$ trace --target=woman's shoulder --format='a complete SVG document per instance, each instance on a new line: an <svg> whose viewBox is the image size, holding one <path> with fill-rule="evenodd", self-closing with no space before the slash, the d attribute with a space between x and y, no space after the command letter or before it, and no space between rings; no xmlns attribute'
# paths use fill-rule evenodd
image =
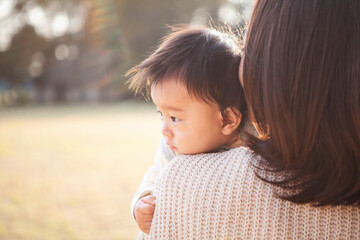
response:
<svg viewBox="0 0 360 240"><path fill-rule="evenodd" d="M342 238L346 239L359 237L360 227L359 219L360 215L359 208L349 206L333 207L314 207L310 205L299 205L277 198L273 186L256 177L254 165L260 158L251 151L243 146L226 152L175 157L159 176L155 191L157 203L150 236L146 239L277 239L297 239L308 235L310 239L327 238L333 236L337 239Z"/></svg>
<svg viewBox="0 0 360 240"><path fill-rule="evenodd" d="M192 155L184 155L175 157L159 176L157 184L157 188L154 193L160 198L168 198L170 194L174 195L180 193L183 200L188 201L204 197L212 198L216 202L222 202L225 198L229 198L249 195L253 188L248 188L248 186L262 184L260 179L257 178L254 172L254 164L259 158L250 150L244 147L239 147L223 152Z"/></svg>
<svg viewBox="0 0 360 240"><path fill-rule="evenodd" d="M210 153L204 153L193 155L181 155L174 158L171 165L181 165L186 164L184 165L199 166L204 164L206 165L213 166L224 165L224 166L229 164L233 165L242 164L247 164L258 161L259 157L255 154L249 149L245 147L240 147L232 149L226 151Z"/></svg>
<svg viewBox="0 0 360 240"><path fill-rule="evenodd" d="M253 176L253 164L259 159L250 149L243 147L239 147L222 152L212 153L205 153L193 155L181 155L172 159L170 163L164 171L162 178L172 178L171 182L181 181L179 182L187 181L192 182L197 181L201 182L208 181L207 188L211 188L210 181L215 188L217 181L224 181L224 176L238 178L243 178L245 173Z"/></svg>

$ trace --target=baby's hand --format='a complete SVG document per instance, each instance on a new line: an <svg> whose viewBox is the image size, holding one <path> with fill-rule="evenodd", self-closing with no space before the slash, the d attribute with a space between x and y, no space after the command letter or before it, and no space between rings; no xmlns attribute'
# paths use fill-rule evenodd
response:
<svg viewBox="0 0 360 240"><path fill-rule="evenodd" d="M152 195L148 195L146 196L141 198L137 201L135 205L134 210L135 219L141 231L148 234L150 230L151 225L155 209L155 197Z"/></svg>

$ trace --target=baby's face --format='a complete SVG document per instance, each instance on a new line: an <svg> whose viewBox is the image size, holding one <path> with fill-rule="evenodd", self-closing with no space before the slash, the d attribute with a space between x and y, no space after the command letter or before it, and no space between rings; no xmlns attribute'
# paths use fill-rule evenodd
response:
<svg viewBox="0 0 360 240"><path fill-rule="evenodd" d="M186 88L182 83L172 79L167 79L161 84L152 87L151 92L151 96L153 101L161 115L162 123L162 133L168 145L177 155L184 154L194 154L208 152L226 143L227 137L222 134L223 118L217 105L211 102L209 103L190 97Z"/></svg>

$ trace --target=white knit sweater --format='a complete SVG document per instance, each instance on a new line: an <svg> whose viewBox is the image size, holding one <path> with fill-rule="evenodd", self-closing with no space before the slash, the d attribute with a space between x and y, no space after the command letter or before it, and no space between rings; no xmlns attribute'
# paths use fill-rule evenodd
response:
<svg viewBox="0 0 360 240"><path fill-rule="evenodd" d="M137 239L278 239L360 239L360 208L355 206L313 207L308 204L301 205L282 200L273 196L274 188L256 177L251 162L258 161L251 151L245 148L237 148L222 153L202 154L191 156L181 156L174 158L168 166L159 176L155 192L156 198L156 208L149 236L141 232Z"/></svg>

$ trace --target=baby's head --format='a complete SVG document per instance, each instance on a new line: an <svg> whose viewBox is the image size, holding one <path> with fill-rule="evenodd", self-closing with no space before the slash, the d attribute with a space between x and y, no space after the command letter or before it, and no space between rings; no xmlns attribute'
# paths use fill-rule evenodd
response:
<svg viewBox="0 0 360 240"><path fill-rule="evenodd" d="M140 64L129 71L130 78L130 88L138 92L145 88L147 97L151 97L160 112L163 121L162 132L169 147L177 154L193 154L210 152L221 146L231 146L238 138L246 110L246 104L243 90L238 79L238 70L241 58L241 49L235 37L229 33L223 33L216 30L205 28L194 28L188 27L175 30L164 38L158 49Z"/></svg>

